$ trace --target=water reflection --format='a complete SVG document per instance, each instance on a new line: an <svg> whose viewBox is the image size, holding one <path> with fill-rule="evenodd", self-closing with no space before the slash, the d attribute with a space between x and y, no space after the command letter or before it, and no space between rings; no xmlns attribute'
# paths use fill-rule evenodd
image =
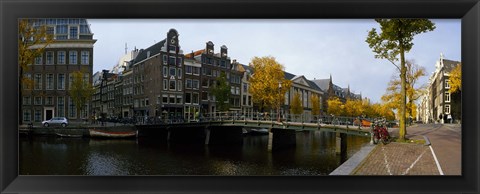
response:
<svg viewBox="0 0 480 194"><path fill-rule="evenodd" d="M347 153L343 156L335 153L335 134L326 132L314 131L310 132L298 132L296 136L297 146L268 152L268 136L245 136L242 145L214 145L192 144L169 144L157 139L117 140L78 138L34 137L22 137L19 141L19 156L20 166L19 173L25 175L175 175L327 175L335 169L347 158L352 156L364 144L369 142L368 138L348 136Z"/></svg>

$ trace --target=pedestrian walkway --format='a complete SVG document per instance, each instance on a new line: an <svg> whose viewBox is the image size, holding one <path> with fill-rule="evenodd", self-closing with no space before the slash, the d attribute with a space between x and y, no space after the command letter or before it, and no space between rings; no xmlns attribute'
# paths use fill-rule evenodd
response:
<svg viewBox="0 0 480 194"><path fill-rule="evenodd" d="M409 139L418 140L425 139L427 144L409 143L401 143L393 142L386 145L379 144L372 149L367 153L357 153L363 156L356 156L356 166L348 161L333 172L332 175L461 175L461 125L441 124L422 124L408 127L406 137ZM391 129L390 134L394 136L398 135L398 129ZM358 158L364 159L358 162Z"/></svg>
<svg viewBox="0 0 480 194"><path fill-rule="evenodd" d="M438 169L434 158L429 146L426 146L422 144L410 143L398 143L394 142L386 145L379 144L361 164L353 171L352 175L440 175L440 171Z"/></svg>

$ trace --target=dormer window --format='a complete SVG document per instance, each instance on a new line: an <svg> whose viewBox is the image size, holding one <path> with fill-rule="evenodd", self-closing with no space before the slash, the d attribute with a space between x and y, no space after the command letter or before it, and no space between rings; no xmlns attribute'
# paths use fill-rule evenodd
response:
<svg viewBox="0 0 480 194"><path fill-rule="evenodd" d="M170 45L169 46L169 51L176 51L176 46Z"/></svg>

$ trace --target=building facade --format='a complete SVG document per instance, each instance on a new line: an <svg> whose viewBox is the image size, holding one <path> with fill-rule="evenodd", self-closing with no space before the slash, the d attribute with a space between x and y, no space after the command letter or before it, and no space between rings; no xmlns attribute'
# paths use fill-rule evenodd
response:
<svg viewBox="0 0 480 194"><path fill-rule="evenodd" d="M327 101L330 99L334 98L338 98L342 103L345 103L348 99L361 100L362 100L362 95L360 94L356 94L350 91L350 87L348 86L347 88L343 88L333 83L332 77L331 75L329 79L318 79L310 80L314 83L319 87L321 91L325 91L323 92L322 101L322 113L325 114L327 109L328 109L328 105Z"/></svg>
<svg viewBox="0 0 480 194"><path fill-rule="evenodd" d="M428 96L424 97L429 104L424 106L427 110L424 114L424 120L428 122L435 122L444 123L447 119L451 118L454 120L461 120L461 93L452 94L449 92L450 86L449 82L450 73L455 67L462 62L450 60L444 58L442 53L439 60L435 64L436 69L432 74L429 79Z"/></svg>
<svg viewBox="0 0 480 194"><path fill-rule="evenodd" d="M23 87L21 111L23 116L22 123L39 122L49 119L56 116L65 117L71 120L84 119L88 118L91 114L91 106L90 102L84 104L83 111L78 112L72 99L68 93L73 79L73 73L79 71L83 71L83 79L92 85L93 57L93 48L96 41L86 19L34 19L30 21L34 27L47 26L47 33L54 35L53 42L47 46L42 54L34 59L34 63L30 65L24 72L24 76L33 80L33 88ZM33 45L31 49L39 48L42 45Z"/></svg>

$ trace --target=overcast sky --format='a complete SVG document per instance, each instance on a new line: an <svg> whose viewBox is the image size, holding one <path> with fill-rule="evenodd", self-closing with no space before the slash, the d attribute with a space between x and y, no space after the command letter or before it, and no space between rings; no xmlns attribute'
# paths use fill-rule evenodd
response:
<svg viewBox="0 0 480 194"><path fill-rule="evenodd" d="M379 102L392 75L398 75L394 66L385 59L374 59L374 54L365 42L368 31L379 26L374 20L357 19L329 20L321 19L293 20L181 20L133 19L129 20L111 19L89 19L94 37L97 41L94 46L94 72L104 69L111 69L125 53L125 43L129 51L135 48L144 49L166 38L167 33L172 27L178 31L180 45L185 54L205 48L206 42L211 41L215 44L215 53L219 52L221 45L227 45L229 57L247 65L254 56L272 56L285 67L285 71L298 75L303 75L308 79L327 79L331 74L334 84L346 88L349 84L352 92L359 93L375 102ZM406 55L406 59L414 59L416 63L427 69L427 75L421 79L419 84L426 84L429 76L434 70L441 53L443 53L446 59L461 61L461 19L444 19L442 20L432 20L437 28L433 31L415 36L413 49Z"/></svg>

